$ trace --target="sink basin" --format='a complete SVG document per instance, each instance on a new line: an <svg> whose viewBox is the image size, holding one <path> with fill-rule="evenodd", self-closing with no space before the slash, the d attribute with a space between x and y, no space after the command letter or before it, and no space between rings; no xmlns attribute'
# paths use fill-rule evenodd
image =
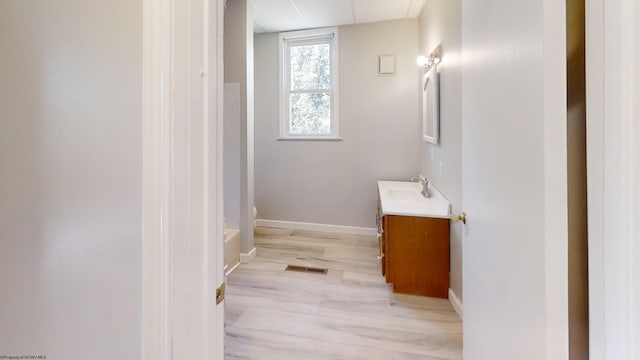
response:
<svg viewBox="0 0 640 360"><path fill-rule="evenodd" d="M416 193L417 192L410 190L398 189L396 190L389 190L388 193L389 198L393 200L393 201L397 201L403 203L413 203L420 199L419 198L420 194Z"/></svg>
<svg viewBox="0 0 640 360"><path fill-rule="evenodd" d="M412 216L438 218L443 218L448 219L451 214L451 206L448 200L435 188L431 187L433 194L431 198L426 198L421 195L422 186L419 182L396 181L378 181L378 186L381 210L383 215L389 215Z"/></svg>

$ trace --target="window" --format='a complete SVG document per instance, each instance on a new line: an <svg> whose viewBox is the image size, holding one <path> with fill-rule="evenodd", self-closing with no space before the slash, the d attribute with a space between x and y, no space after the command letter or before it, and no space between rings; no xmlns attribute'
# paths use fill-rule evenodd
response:
<svg viewBox="0 0 640 360"><path fill-rule="evenodd" d="M338 126L338 68L337 63L338 35L337 28L322 29L290 32L280 34L280 139L339 139Z"/></svg>

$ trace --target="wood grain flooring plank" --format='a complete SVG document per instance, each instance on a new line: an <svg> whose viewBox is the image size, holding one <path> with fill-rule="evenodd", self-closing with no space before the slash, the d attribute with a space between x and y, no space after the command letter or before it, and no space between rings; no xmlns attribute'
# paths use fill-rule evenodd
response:
<svg viewBox="0 0 640 360"><path fill-rule="evenodd" d="M451 360L445 358L412 354L400 351L389 351L366 347L298 337L248 329L234 328L228 331L228 337L233 338L233 342L227 348L227 356L237 356L243 359L262 360L393 360Z"/></svg>
<svg viewBox="0 0 640 360"><path fill-rule="evenodd" d="M240 359L368 359L420 359L431 360L462 359L462 324L447 300L397 294L393 294L380 273L380 264L376 257L378 249L375 237L320 233L296 230L257 228L255 240L257 255L251 264L243 264L227 279L225 352L227 360ZM330 270L326 275L285 271L287 265L318 267Z"/></svg>

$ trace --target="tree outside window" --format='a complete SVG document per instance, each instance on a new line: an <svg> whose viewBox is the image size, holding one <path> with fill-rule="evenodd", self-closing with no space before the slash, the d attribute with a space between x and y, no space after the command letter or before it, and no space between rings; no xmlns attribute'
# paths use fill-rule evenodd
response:
<svg viewBox="0 0 640 360"><path fill-rule="evenodd" d="M308 139L338 138L337 99L337 30L332 28L308 31L303 31L284 33L280 35L281 59L281 138Z"/></svg>

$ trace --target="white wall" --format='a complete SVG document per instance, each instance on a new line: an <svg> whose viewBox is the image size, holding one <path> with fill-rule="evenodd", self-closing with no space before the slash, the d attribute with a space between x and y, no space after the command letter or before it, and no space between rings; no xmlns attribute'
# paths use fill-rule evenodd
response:
<svg viewBox="0 0 640 360"><path fill-rule="evenodd" d="M461 127L462 105L461 48L461 0L427 0L420 17L419 44L419 52L426 56L441 43L442 62L438 66L440 85L440 142L436 145L420 140L420 171L451 201L453 213L462 213L462 138ZM450 252L451 256L450 287L459 299L462 300L462 226L452 224L450 241L451 245Z"/></svg>
<svg viewBox="0 0 640 360"><path fill-rule="evenodd" d="M294 221L365 227L374 227L378 179L408 179L418 173L418 70L416 64L418 36L418 20L408 20L339 27L340 103L340 135L344 141L278 141L278 34L263 34L255 36L256 126L256 202L260 219ZM377 72L378 55L395 54L397 58L396 77L378 77Z"/></svg>
<svg viewBox="0 0 640 360"><path fill-rule="evenodd" d="M141 106L142 7L140 1L59 1L5 0L0 3L0 173L0 288L3 294L0 309L0 355L45 355L50 359L139 359L141 355Z"/></svg>
<svg viewBox="0 0 640 360"><path fill-rule="evenodd" d="M241 236L241 252L247 254L253 249L253 217L254 195L254 137L253 100L254 85L253 74L253 0L228 0L226 4L224 24L224 83L240 83L240 89L240 177L238 181L240 185L240 207L239 225ZM233 201L237 200L230 197L227 201ZM230 128L229 124L225 124L226 128Z"/></svg>

